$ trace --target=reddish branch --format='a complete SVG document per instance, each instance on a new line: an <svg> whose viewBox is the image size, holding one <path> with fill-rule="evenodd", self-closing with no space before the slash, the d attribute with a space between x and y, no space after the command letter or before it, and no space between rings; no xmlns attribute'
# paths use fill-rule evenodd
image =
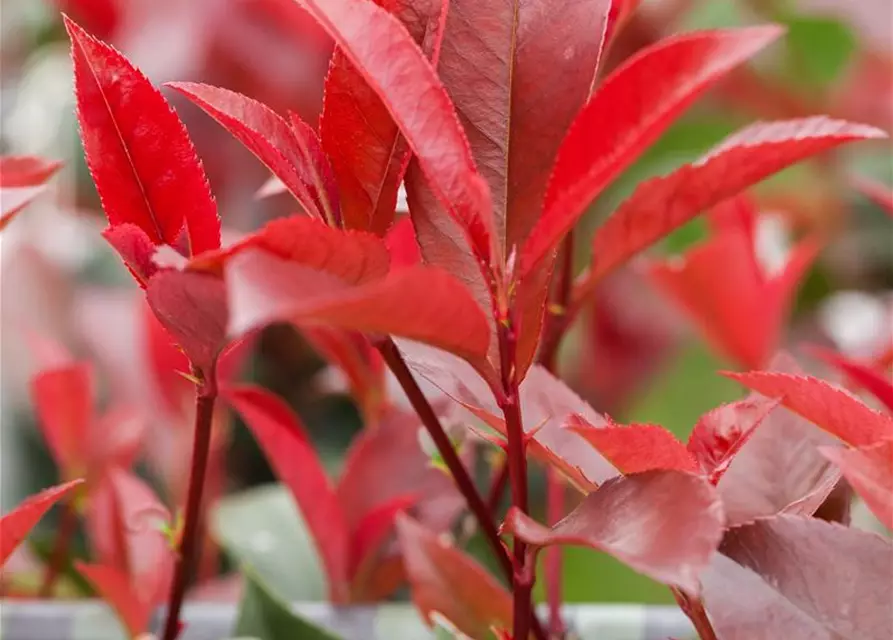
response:
<svg viewBox="0 0 893 640"><path fill-rule="evenodd" d="M217 397L216 372L212 369L208 375L198 370L194 371L194 375L200 382L197 387L193 450L183 532L168 604L167 615L162 640L176 640L181 628L180 615L190 577L194 572L198 562L202 500L208 462L212 431L214 405Z"/></svg>
<svg viewBox="0 0 893 640"><path fill-rule="evenodd" d="M53 588L58 577L62 572L64 565L69 554L70 545L77 528L78 519L75 505L76 495L68 497L62 504L59 523L52 554L38 595L43 598L48 598L52 596Z"/></svg>

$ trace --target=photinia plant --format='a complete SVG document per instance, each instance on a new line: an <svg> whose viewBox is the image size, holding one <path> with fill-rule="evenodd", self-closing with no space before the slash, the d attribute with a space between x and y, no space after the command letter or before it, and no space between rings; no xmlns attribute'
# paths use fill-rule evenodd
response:
<svg viewBox="0 0 893 640"><path fill-rule="evenodd" d="M693 105L785 34L778 25L687 32L660 39L614 65L608 63L640 11L638 2L614 0L298 0L304 11L334 43L318 123L225 87L174 81L166 87L211 117L258 159L300 210L227 241L208 179L185 126L159 89L119 51L64 17L71 45L77 113L86 161L108 223L102 235L123 261L141 291L136 309L157 394L133 407L116 397L130 393L110 366L111 409L97 419L92 366L69 357L44 367L31 384L41 432L65 484L5 516L4 559L51 504L83 478L81 489L67 497L42 591L47 596L71 559L69 543L82 519L91 559L74 562L75 570L113 607L130 637L141 637L158 605L166 608L160 640L179 637L183 603L196 575L199 589L217 574L213 552L200 559L216 500L223 494L231 415L247 428L299 513L321 563L330 602L339 605L385 600L406 584L425 621L474 638L564 638L561 547L587 546L666 586L701 638L806 637L890 637L893 627L882 603L892 598L888 568L893 549L889 539L820 518L822 505L847 481L882 525L893 529L893 392L882 367L817 352L888 409L880 412L842 388L806 373L781 350L799 286L829 239L813 231L794 243L781 266L767 264L760 229L767 217L753 186L794 164L854 142L886 137L874 127L820 115L748 124L695 160L640 182L587 238L587 213ZM702 413L685 444L663 426L609 417L676 338L674 333L599 305L627 305L645 280L694 323L709 346L741 370L724 374L753 393ZM283 394L235 379L248 348L270 325L289 325L343 374L364 425L336 474ZM227 550L246 565L239 633L324 635L322 631L292 617L251 559ZM588 354L579 376L601 365L598 407L586 403L562 378L559 351L584 309L593 317L596 344L622 345L615 352ZM3 189L35 189L58 168L36 159L3 160ZM709 236L677 257L639 259L704 213ZM463 508L492 555L494 576L449 537ZM164 491L163 501L131 468L143 452ZM536 509L530 471L545 470L545 523ZM490 455L488 495L477 486L475 452ZM856 188L884 208L890 203L883 187L857 179ZM549 620L541 620L534 606L533 586L543 580ZM841 606L839 583L853 584L859 575L852 606ZM503 518L497 506L508 488L511 503ZM644 267L636 277L622 270L633 260Z"/></svg>

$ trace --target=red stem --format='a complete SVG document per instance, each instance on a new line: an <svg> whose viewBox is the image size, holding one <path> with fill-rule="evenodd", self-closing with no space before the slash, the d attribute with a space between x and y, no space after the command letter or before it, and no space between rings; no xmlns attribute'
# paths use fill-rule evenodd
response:
<svg viewBox="0 0 893 640"><path fill-rule="evenodd" d="M75 506L75 497L70 497L62 503L58 529L56 535L53 551L47 567L39 593L39 597L48 598L52 596L53 588L58 577L62 573L63 567L68 556L71 541L76 531L78 522L77 513Z"/></svg>
<svg viewBox="0 0 893 640"><path fill-rule="evenodd" d="M207 469L211 439L214 407L217 395L216 372L212 369L208 375L195 369L194 374L200 381L196 391L194 437L192 457L183 532L180 543L180 549L173 578L162 640L176 640L182 627L180 615L190 576L194 573L199 557L199 548L202 499Z"/></svg>
<svg viewBox="0 0 893 640"><path fill-rule="evenodd" d="M546 547L544 560L545 568L545 588L549 614L549 624L550 632L553 638L563 638L566 630L561 613L562 600L563 564L562 547L557 545ZM546 500L547 522L550 526L555 524L564 517L565 513L564 495L565 491L565 485L557 470L552 466L546 468Z"/></svg>
<svg viewBox="0 0 893 640"><path fill-rule="evenodd" d="M671 587L672 592L681 609L691 621L698 635L701 640L717 640L717 636L715 632L704 608L702 602L698 599L693 600L676 587Z"/></svg>

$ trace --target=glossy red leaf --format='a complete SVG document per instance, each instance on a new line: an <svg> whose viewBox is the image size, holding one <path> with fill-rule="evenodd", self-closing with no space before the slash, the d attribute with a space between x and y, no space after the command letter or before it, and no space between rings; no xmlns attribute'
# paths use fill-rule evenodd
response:
<svg viewBox="0 0 893 640"><path fill-rule="evenodd" d="M398 533L413 601L429 625L433 625L432 614L439 613L452 623L459 631L474 638L487 637L491 627L510 628L512 621L512 602L510 594L487 572L472 559L420 525L407 516L399 516L397 522Z"/></svg>
<svg viewBox="0 0 893 640"><path fill-rule="evenodd" d="M9 557L27 536L33 528L51 507L83 481L78 479L42 491L28 498L0 519L0 568L4 565Z"/></svg>
<svg viewBox="0 0 893 640"><path fill-rule="evenodd" d="M331 600L344 603L349 595L349 529L333 488L314 449L297 417L283 400L261 388L247 385L225 387L222 391L223 397L239 414L255 438L276 475L290 490L314 539L328 578Z"/></svg>
<svg viewBox="0 0 893 640"><path fill-rule="evenodd" d="M321 158L325 162L324 155L310 153L309 147L319 147L320 143L312 129L305 132L311 137L302 139L286 120L262 103L230 90L198 83L180 82L167 85L184 95L216 120L246 147L277 176L309 214L323 220L337 212L338 198L331 167L326 164L319 165L316 161Z"/></svg>
<svg viewBox="0 0 893 640"><path fill-rule="evenodd" d="M694 427L688 441L687 450L696 460L701 470L716 484L728 468L734 458L751 437L757 428L769 414L779 406L779 401L759 399L748 399L721 406L702 415Z"/></svg>
<svg viewBox="0 0 893 640"><path fill-rule="evenodd" d="M409 159L409 148L385 105L344 53L336 47L326 76L324 105L320 120L320 137L334 169L342 199L344 223L347 228L369 230L379 235L386 231L394 217L398 188ZM378 4L399 19L410 35L429 59L436 59L442 37L447 4L444 0L376 0Z"/></svg>
<svg viewBox="0 0 893 640"><path fill-rule="evenodd" d="M858 447L873 444L883 439L893 438L893 417L881 413L867 406L850 393L823 380L810 376L768 372L751 372L747 373L725 373L729 377L766 397L779 397L785 406L849 445Z"/></svg>
<svg viewBox="0 0 893 640"><path fill-rule="evenodd" d="M657 581L676 586L693 595L700 593L699 575L708 565L722 537L725 523L720 497L705 479L678 471L649 471L612 479L590 494L567 516L550 529L537 523L514 508L508 513L504 527L509 531L533 546L564 545L588 546L609 554L639 572Z"/></svg>
<svg viewBox="0 0 893 640"><path fill-rule="evenodd" d="M111 226L130 223L142 229L155 245L168 244L190 256L220 247L220 223L204 172L184 126L163 97L139 71L116 50L89 35L67 17L65 24L72 42L78 117L88 166L92 175Z"/></svg>
<svg viewBox="0 0 893 640"><path fill-rule="evenodd" d="M148 628L153 609L147 606L138 599L134 592L128 575L115 567L86 563L77 561L75 565L79 573L91 584L103 601L111 607L128 633L129 637L134 638L140 637Z"/></svg>
<svg viewBox="0 0 893 640"><path fill-rule="evenodd" d="M527 273L556 248L594 198L627 167L689 106L705 91L733 68L751 57L779 36L782 31L777 27L770 26L690 34L665 40L636 55L608 78L577 116L561 145L546 195L543 214L524 245L522 260L522 273Z"/></svg>
<svg viewBox="0 0 893 640"><path fill-rule="evenodd" d="M58 468L66 479L84 476L89 471L86 467L90 454L88 450L91 427L94 419L93 402L93 368L87 363L75 363L68 366L41 372L31 380L31 393L42 435Z"/></svg>
<svg viewBox="0 0 893 640"><path fill-rule="evenodd" d="M888 604L893 598L893 583L890 579L890 568L893 564L893 547L889 540L873 534L812 518L789 516L777 516L730 529L712 566L702 577L706 610L719 637L732 640L773 640L783 637L834 640L841 638L886 638L893 635L893 623Z"/></svg>
<svg viewBox="0 0 893 640"><path fill-rule="evenodd" d="M844 476L883 525L893 531L893 440L885 440L875 444L853 449L825 447L821 449L822 453L836 464L841 470Z"/></svg>
<svg viewBox="0 0 893 640"><path fill-rule="evenodd" d="M210 274L164 270L153 276L147 284L147 299L157 318L187 355L192 365L208 375L212 375L218 357L226 342L226 332L228 313L224 282Z"/></svg>
<svg viewBox="0 0 893 640"><path fill-rule="evenodd" d="M690 220L705 209L713 206L786 167L807 158L851 141L884 137L883 131L866 126L816 117L807 119L755 124L732 135L696 162L682 167L669 175L644 182L608 219L597 231L593 241L593 262L590 276L597 280Z"/></svg>
<svg viewBox="0 0 893 640"><path fill-rule="evenodd" d="M481 367L486 356L489 339L485 317L466 289L446 271L432 267L420 266L396 270L383 279L360 286L351 287L321 271L312 270L261 251L245 251L232 259L227 274L231 312L230 330L235 335L277 321L290 321L302 324L316 324L369 333L390 334L427 343L452 352Z"/></svg>
<svg viewBox="0 0 893 640"><path fill-rule="evenodd" d="M567 427L580 435L615 467L624 474L633 474L653 470L667 469L698 473L700 469L693 456L673 434L663 427L656 425L642 424L594 427L578 416L573 416Z"/></svg>
<svg viewBox="0 0 893 640"><path fill-rule="evenodd" d="M821 359L841 372L851 381L871 393L886 406L893 413L893 384L887 376L868 365L850 359L832 350L823 348L813 347L808 352Z"/></svg>
<svg viewBox="0 0 893 640"><path fill-rule="evenodd" d="M476 253L486 258L490 256L493 226L492 210L486 185L477 170L465 135L448 95L435 71L409 33L397 18L369 0L302 0L302 4L318 21L381 99L415 154L439 201L462 227Z"/></svg>
<svg viewBox="0 0 893 640"><path fill-rule="evenodd" d="M149 280L159 269L154 260L157 247L143 229L131 223L122 223L105 229L102 233L103 237L119 255L142 288L145 288Z"/></svg>
<svg viewBox="0 0 893 640"><path fill-rule="evenodd" d="M854 186L864 195L890 216L893 217L893 188L887 185L864 178L858 178L854 180Z"/></svg>

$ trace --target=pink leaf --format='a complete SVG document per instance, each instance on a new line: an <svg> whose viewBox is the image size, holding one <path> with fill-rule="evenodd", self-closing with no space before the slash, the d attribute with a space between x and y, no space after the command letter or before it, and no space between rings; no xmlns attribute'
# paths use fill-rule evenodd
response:
<svg viewBox="0 0 893 640"><path fill-rule="evenodd" d="M89 35L69 19L64 19L72 44L79 121L87 162L111 226L130 222L142 229L155 245L167 244L179 249L186 255L195 255L220 247L220 223L205 175L185 128L163 97L138 70L117 51Z"/></svg>
<svg viewBox="0 0 893 640"><path fill-rule="evenodd" d="M843 474L881 523L889 529L893 530L893 440L885 440L875 444L852 449L824 447L820 451L841 469Z"/></svg>
<svg viewBox="0 0 893 640"><path fill-rule="evenodd" d="M616 468L624 474L633 474L653 470L667 469L698 473L700 470L694 458L671 432L660 426L644 424L636 424L628 426L614 426L594 427L578 416L573 416L567 427L581 436Z"/></svg>
<svg viewBox="0 0 893 640"><path fill-rule="evenodd" d="M509 512L504 526L510 532L534 546L569 545L588 546L612 555L635 570L657 581L676 586L695 596L700 590L698 576L708 565L724 531L724 518L719 497L709 483L699 477L678 471L651 471L610 480L585 498L581 504L551 529L537 523L514 508Z"/></svg>
<svg viewBox="0 0 893 640"><path fill-rule="evenodd" d="M486 185L477 170L466 137L449 98L435 71L411 36L397 18L369 0L301 0L303 4L335 41L348 60L352 63L382 100L419 161L438 199L463 229L476 253L485 258L489 257L493 227L492 212Z"/></svg>
<svg viewBox="0 0 893 640"><path fill-rule="evenodd" d="M809 352L839 370L852 381L871 393L886 406L893 413L893 384L888 377L869 366L849 359L844 356L829 349L814 347Z"/></svg>
<svg viewBox="0 0 893 640"><path fill-rule="evenodd" d="M830 640L842 638L887 638L893 636L893 623L888 604L893 598L889 569L893 564L893 545L883 537L815 519L782 515L733 528L727 534L711 568L703 574L704 598L708 614L720 638L732 640L774 640L785 637Z"/></svg>
<svg viewBox="0 0 893 640"><path fill-rule="evenodd" d="M528 273L555 248L595 197L626 168L689 106L705 91L734 67L742 63L778 37L781 31L777 26L697 33L665 40L636 55L608 78L577 116L561 145L546 195L543 214L524 245L521 273Z"/></svg>
<svg viewBox="0 0 893 640"><path fill-rule="evenodd" d="M134 593L129 577L122 571L114 567L96 564L89 564L78 561L75 565L79 573L91 583L98 594L114 611L131 638L137 638L147 631L155 605L142 602Z"/></svg>
<svg viewBox="0 0 893 640"><path fill-rule="evenodd" d="M865 196L879 207L890 216L893 217L893 188L887 185L864 178L858 178L853 181L854 186Z"/></svg>
<svg viewBox="0 0 893 640"><path fill-rule="evenodd" d="M781 397L785 406L844 442L856 447L873 444L883 439L893 438L893 418L873 410L847 391L814 377L771 372L752 372L748 373L726 373L725 375L767 397Z"/></svg>
<svg viewBox="0 0 893 640"><path fill-rule="evenodd" d="M325 162L325 158L319 153L313 156L307 151L308 147L319 147L319 141L310 129L308 139L299 139L297 132L289 126L288 122L262 103L232 91L199 83L181 82L167 85L185 96L209 114L241 142L279 178L308 213L322 220L326 219L326 212L338 206L338 194L333 182L332 169ZM323 162L321 166L313 160L322 158Z"/></svg>
<svg viewBox="0 0 893 640"><path fill-rule="evenodd" d="M11 511L0 518L0 568L4 565L9 557L27 536L33 528L52 506L83 481L78 479L44 490L37 494L31 496Z"/></svg>
<svg viewBox="0 0 893 640"><path fill-rule="evenodd" d="M851 141L884 137L884 133L871 127L819 117L806 119L754 124L732 135L697 161L681 168L667 176L655 178L641 184L630 198L623 203L597 231L593 241L594 262L591 267L591 277L597 280L690 220L702 211L719 203L791 164Z"/></svg>
<svg viewBox="0 0 893 640"><path fill-rule="evenodd" d="M344 513L340 507L333 489L319 459L296 416L280 398L261 388L250 386L231 386L223 389L222 393L228 402L240 415L254 436L278 478L289 488L314 538L329 580L331 598L335 602L344 602L348 596L349 535Z"/></svg>

